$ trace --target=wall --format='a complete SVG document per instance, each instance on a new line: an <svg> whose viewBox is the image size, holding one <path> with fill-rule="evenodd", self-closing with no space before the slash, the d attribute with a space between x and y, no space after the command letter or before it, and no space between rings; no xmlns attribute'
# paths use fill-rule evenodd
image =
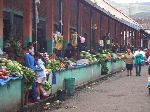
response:
<svg viewBox="0 0 150 112"><path fill-rule="evenodd" d="M0 86L0 112L15 112L19 110L22 104L22 97L23 99L22 92L22 88L23 90L22 85L22 81L19 79L20 80L10 81L6 84L4 86Z"/></svg>
<svg viewBox="0 0 150 112"><path fill-rule="evenodd" d="M121 39L120 30L121 26L125 26L125 25L120 23L119 21L115 20L115 24L113 19L104 13L98 10L91 5L84 1L78 0L79 1L73 0L51 0L54 2L48 3L50 2L47 0L41 0L40 6L39 4L38 7L40 19L45 25L42 25L47 28L43 28L41 28L45 30L46 29L46 32L43 32L43 36L40 36L42 43L47 44L48 49L46 49L50 52L52 52L52 34L56 29L54 28L54 24L58 24L59 28L60 26L61 19L63 19L63 33L65 40L65 46L66 48L66 44L69 42L70 36L70 28L76 28L74 29L78 30L79 34L85 36L86 38L87 46L89 50L91 48L90 41L92 40L91 23L91 17L92 13L96 13L96 17L97 19L95 20L98 25L98 30L100 30L96 32L96 40L94 41L98 41L99 38L101 38L107 34L105 33L111 32L111 37L115 37L115 42L120 44ZM25 4L23 4L27 1L23 0L3 0L4 2L4 9L10 12L14 11L16 13L22 16L24 16L22 11L26 11L23 8ZM29 37L30 35L31 40L35 36L30 34ZM116 34L114 30L113 30L115 26L116 23ZM53 6L53 10L48 10L48 9ZM61 9L60 1L62 1L62 7ZM49 18L49 21L52 21L47 23L47 18ZM61 11L63 16L62 18L60 17L61 13ZM48 30L49 32L48 28L52 29L51 30L49 33ZM25 28L30 30L32 30L28 27ZM126 29L123 27L122 32ZM71 8L75 6L77 8ZM29 19L31 19L30 22L32 22L32 18ZM26 37L22 34L25 39ZM134 42L133 42L131 43L138 44ZM22 24L27 24L26 22ZM29 6L32 7L32 4ZM50 18L49 15L52 15ZM129 28L131 27L126 26ZM54 4L52 5L51 3L52 3ZM32 31L31 31L32 33L34 32ZM44 37L44 42L43 40ZM62 8L62 12L61 10Z"/></svg>

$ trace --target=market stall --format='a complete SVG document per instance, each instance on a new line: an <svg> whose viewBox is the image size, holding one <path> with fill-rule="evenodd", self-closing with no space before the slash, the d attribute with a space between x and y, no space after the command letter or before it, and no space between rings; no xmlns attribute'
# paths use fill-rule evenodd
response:
<svg viewBox="0 0 150 112"><path fill-rule="evenodd" d="M46 53L41 53L42 56L45 61L46 65L46 69L48 73L47 76L47 81L42 85L45 90L50 94L54 94L59 90L67 89L65 87L66 84L64 80L73 78L75 82L74 81L74 86L76 87L87 84L87 83L97 79L102 75L104 75L110 73L114 73L118 71L121 71L125 66L124 62L115 54L110 50L106 49L108 50L103 50L102 52L95 54L94 55L89 52L83 51L80 52L80 58L77 60L70 58L71 59L63 58L57 58L55 54L49 55ZM30 69L21 65L21 64L16 61L9 60L5 58L0 58L0 65L1 69L0 78L1 85L0 87L0 91L2 91L0 94L0 100L6 102L4 103L0 103L3 108L0 108L4 110L4 111L8 109L8 110L12 108L15 110L19 110L20 106L25 105L23 104L28 104L29 95L34 93L31 93L34 86L34 82L36 77L35 73ZM10 102L13 101L13 104ZM9 108L5 107L9 106Z"/></svg>
<svg viewBox="0 0 150 112"><path fill-rule="evenodd" d="M17 62L15 61L9 60L5 58L0 58L0 91L0 101L3 101L1 102L0 103L0 111L4 111L8 112L12 109L14 111L20 110L19 109L20 107L24 105L25 101L24 98L25 100L24 94L32 88L33 82L35 78L34 72L30 69L23 66Z"/></svg>
<svg viewBox="0 0 150 112"><path fill-rule="evenodd" d="M121 71L125 66L124 61L123 61L116 56L118 55L112 54L112 51L108 50L107 50L102 53L98 53L97 55L93 55L88 52L82 51L80 54L81 59L77 61L72 62L71 60L68 60L69 64L67 64L67 68L64 60L63 62L64 66L60 66L62 65L62 62L58 61L59 60L48 61L47 69L56 69L54 75L52 72L52 74L49 78L48 82L51 83L52 87L49 91L52 94L56 93L59 90L65 89L64 88L65 79L71 78L75 78L75 86L78 86L86 84L91 81L97 79L102 75L110 73L114 73L118 71ZM54 85L53 83L54 80Z"/></svg>
<svg viewBox="0 0 150 112"><path fill-rule="evenodd" d="M100 77L101 73L101 65L99 64L93 64L85 66L84 66L71 69L69 69L57 72L56 72L55 76L56 74L56 83L51 85L53 86L52 87L50 92L53 94L57 92L57 90L61 90L64 89L64 80L70 78L75 78L75 86L79 86L84 85L91 81L95 80ZM52 83L53 77L54 76L50 77L49 82Z"/></svg>
<svg viewBox="0 0 150 112"><path fill-rule="evenodd" d="M16 77L8 77L10 78L3 80L4 79L0 79L0 102L1 100L0 105L0 111L3 112L9 112L11 110L16 111L22 106L23 96L22 97L23 93L22 88L23 90L22 78Z"/></svg>

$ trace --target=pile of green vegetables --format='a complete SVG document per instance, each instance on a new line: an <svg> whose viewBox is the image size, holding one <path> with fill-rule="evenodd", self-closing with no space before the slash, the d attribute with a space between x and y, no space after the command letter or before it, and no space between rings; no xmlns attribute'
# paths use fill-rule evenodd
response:
<svg viewBox="0 0 150 112"><path fill-rule="evenodd" d="M58 60L48 60L46 63L46 68L49 69L59 71L61 68L61 62Z"/></svg>
<svg viewBox="0 0 150 112"><path fill-rule="evenodd" d="M90 63L96 63L97 61L96 55L93 55L88 52L84 51L81 51L80 56L80 57L84 59L88 59Z"/></svg>
<svg viewBox="0 0 150 112"><path fill-rule="evenodd" d="M106 60L103 54L99 53L96 55L96 57L99 63L100 62L101 63L106 61Z"/></svg>
<svg viewBox="0 0 150 112"><path fill-rule="evenodd" d="M102 52L102 54L112 54L113 52L109 49L104 49Z"/></svg>
<svg viewBox="0 0 150 112"><path fill-rule="evenodd" d="M46 91L50 90L51 86L51 84L47 81L46 80L44 84L42 84L42 86Z"/></svg>
<svg viewBox="0 0 150 112"><path fill-rule="evenodd" d="M25 90L31 89L33 83L35 79L35 73L29 68L23 66L19 63L16 61L8 60L5 58L0 58L0 66L2 66L6 67L6 69L9 73L10 76L23 77L24 80Z"/></svg>
<svg viewBox="0 0 150 112"><path fill-rule="evenodd" d="M108 72L107 64L107 60L104 56L104 55L100 53L99 52L96 56L97 59L100 64L101 64L102 68L101 70L102 74L107 74Z"/></svg>

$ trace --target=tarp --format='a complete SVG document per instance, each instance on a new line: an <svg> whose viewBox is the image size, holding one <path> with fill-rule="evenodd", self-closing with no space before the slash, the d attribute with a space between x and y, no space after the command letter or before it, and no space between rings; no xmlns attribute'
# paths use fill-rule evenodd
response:
<svg viewBox="0 0 150 112"><path fill-rule="evenodd" d="M0 79L0 86L2 86L6 84L8 84L6 83L12 80L23 79L20 77L9 77L6 79Z"/></svg>

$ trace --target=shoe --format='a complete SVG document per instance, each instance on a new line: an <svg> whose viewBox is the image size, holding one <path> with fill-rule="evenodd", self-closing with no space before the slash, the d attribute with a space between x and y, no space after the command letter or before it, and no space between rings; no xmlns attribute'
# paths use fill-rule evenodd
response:
<svg viewBox="0 0 150 112"><path fill-rule="evenodd" d="M37 97L37 100L40 100L40 97Z"/></svg>

